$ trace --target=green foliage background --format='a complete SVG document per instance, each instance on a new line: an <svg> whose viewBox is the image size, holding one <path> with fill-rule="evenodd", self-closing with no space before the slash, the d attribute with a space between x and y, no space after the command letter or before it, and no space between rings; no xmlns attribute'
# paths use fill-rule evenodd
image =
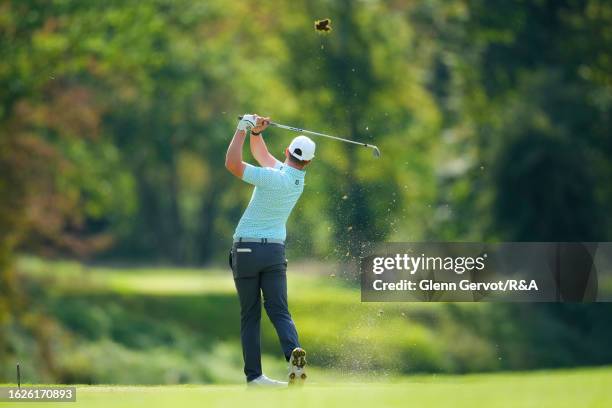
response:
<svg viewBox="0 0 612 408"><path fill-rule="evenodd" d="M257 112L280 122L376 143L384 157L376 162L365 149L319 140L317 158L308 171L306 191L288 225L291 257L349 262L357 256L361 242L390 240L525 241L607 241L612 237L611 129L612 97L612 5L602 0L527 1L521 2L464 0L392 1L270 1L173 0L84 2L69 0L1 0L0 11L0 359L13 354L6 340L9 327L27 327L44 344L47 313L42 309L27 318L16 311L31 308L14 267L15 253L70 257L83 261L185 265L224 264L231 234L251 191L223 169L224 153L240 113ZM272 152L280 158L292 135L272 128L265 136ZM328 35L316 33L313 20L330 16L334 30ZM579 320L597 318L585 308ZM604 354L589 363L608 361Z"/></svg>
<svg viewBox="0 0 612 408"><path fill-rule="evenodd" d="M282 122L374 142L382 148L383 160L375 161L362 149L320 140L317 162L310 168L306 193L290 225L293 254L324 258L334 252L352 255L363 240L604 240L610 238L610 184L603 181L610 172L610 5L601 1L533 2L520 3L464 1L390 2L313 1L279 2L168 1L87 3L62 1L2 1L0 79L2 86L0 116L3 152L3 212L19 225L2 227L7 240L22 230L14 245L29 251L48 250L105 258L196 264L222 259L228 239L249 195L249 188L231 179L221 163L239 113L255 111ZM292 134L272 129L265 135L273 152L280 157ZM328 36L315 32L312 21L320 16L332 17L334 30Z"/></svg>

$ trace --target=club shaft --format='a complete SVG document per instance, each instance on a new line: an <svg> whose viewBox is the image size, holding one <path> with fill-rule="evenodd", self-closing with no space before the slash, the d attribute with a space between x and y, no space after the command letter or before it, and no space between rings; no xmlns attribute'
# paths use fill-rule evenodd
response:
<svg viewBox="0 0 612 408"><path fill-rule="evenodd" d="M269 126L272 126L280 128L297 132L309 134L328 138L336 140L354 144L369 147L373 147L373 145L368 144L338 137L322 133L307 130L300 128L295 127L286 125L278 124L274 122L270 122Z"/></svg>
<svg viewBox="0 0 612 408"><path fill-rule="evenodd" d="M354 141L355 140L346 139L322 133L308 130L291 126L279 124L274 122L270 122L269 125L275 127L296 132L309 134L312 135L324 137L335 140L345 142L362 146L374 149L377 156L381 156L377 146L366 143ZM242 119L242 115L237 118Z"/></svg>

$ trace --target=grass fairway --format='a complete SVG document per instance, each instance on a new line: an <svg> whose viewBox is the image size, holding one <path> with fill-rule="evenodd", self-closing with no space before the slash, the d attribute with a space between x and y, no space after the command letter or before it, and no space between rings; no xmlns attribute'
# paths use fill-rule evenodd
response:
<svg viewBox="0 0 612 408"><path fill-rule="evenodd" d="M455 376L422 376L393 380L389 382L322 384L312 383L303 388L292 388L284 390L253 390L241 385L135 386L78 386L77 403L52 404L53 406L80 407L133 407L140 406L149 408L164 407L269 407L281 406L302 407L379 407L383 406L444 407L586 407L612 407L612 394L609 387L612 382L612 368L520 373ZM40 404L21 403L19 407L40 406Z"/></svg>
<svg viewBox="0 0 612 408"><path fill-rule="evenodd" d="M204 269L92 266L71 262L22 257L17 267L20 281L30 290L34 309L47 311L58 330L52 334L55 377L46 376L35 343L12 333L14 343L28 348L21 351L24 381L36 383L50 382L130 385L177 384L239 384L243 379L239 329L239 306L231 274L227 269ZM290 306L302 342L309 354L312 378L322 384L340 380L359 381L421 373L446 373L519 371L542 367L568 367L597 362L610 364L609 329L604 323L610 312L600 304L586 310L582 305L558 305L566 314L547 304L512 305L477 303L361 303L358 285L344 278L341 269L315 264L292 264L288 278ZM280 377L286 373L286 364L281 356L277 334L265 315L262 329L263 369L269 376ZM10 381L14 372L14 361L0 361L0 378ZM594 313L596 326L576 324ZM458 382L473 377L456 377ZM572 309L571 319L563 318Z"/></svg>

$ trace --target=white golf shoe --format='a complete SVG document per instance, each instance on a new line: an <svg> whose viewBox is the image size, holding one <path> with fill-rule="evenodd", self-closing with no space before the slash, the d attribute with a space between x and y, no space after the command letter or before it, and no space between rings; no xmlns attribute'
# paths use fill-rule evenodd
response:
<svg viewBox="0 0 612 408"><path fill-rule="evenodd" d="M307 377L306 372L305 374L306 359L305 357L306 353L303 349L298 347L293 350L291 354L290 360L289 371L289 385L303 385Z"/></svg>
<svg viewBox="0 0 612 408"><path fill-rule="evenodd" d="M258 387L277 388L287 387L288 383L286 382L274 380L269 378L262 374L262 375L253 380L246 382L248 386Z"/></svg>

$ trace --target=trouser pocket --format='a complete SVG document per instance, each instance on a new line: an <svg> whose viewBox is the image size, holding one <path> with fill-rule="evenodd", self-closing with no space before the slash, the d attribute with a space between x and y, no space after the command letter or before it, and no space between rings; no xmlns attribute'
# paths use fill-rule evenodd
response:
<svg viewBox="0 0 612 408"><path fill-rule="evenodd" d="M249 278L256 277L262 271L272 266L282 264L286 262L285 258L284 245L276 244L271 244L244 242L238 242L233 245L230 255L230 265L232 269L234 278Z"/></svg>
<svg viewBox="0 0 612 408"><path fill-rule="evenodd" d="M235 243L232 248L230 255L230 262L234 278L249 278L256 277L261 267L261 255L256 243Z"/></svg>

